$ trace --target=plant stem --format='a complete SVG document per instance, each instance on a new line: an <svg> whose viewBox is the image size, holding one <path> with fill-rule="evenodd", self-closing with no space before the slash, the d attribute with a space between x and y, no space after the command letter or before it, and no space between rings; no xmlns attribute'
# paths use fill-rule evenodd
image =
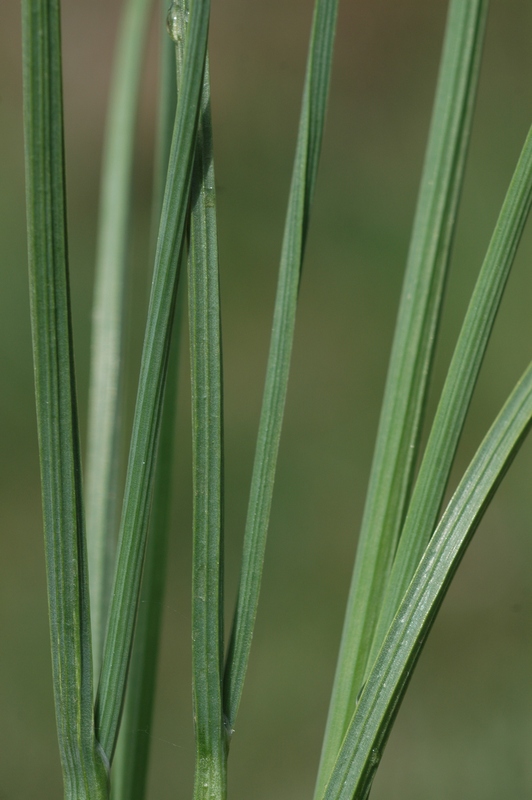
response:
<svg viewBox="0 0 532 800"><path fill-rule="evenodd" d="M206 62L192 186L192 200L189 266L189 303L192 391L193 469L193 525L192 638L193 690L196 745L195 800L223 800L226 796L226 742L222 705L223 632L223 413L221 331L214 166L213 162L209 72L208 61Z"/></svg>

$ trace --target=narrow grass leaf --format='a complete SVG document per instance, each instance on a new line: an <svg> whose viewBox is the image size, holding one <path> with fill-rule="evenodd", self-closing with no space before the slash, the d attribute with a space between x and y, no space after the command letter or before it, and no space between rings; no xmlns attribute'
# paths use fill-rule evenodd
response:
<svg viewBox="0 0 532 800"><path fill-rule="evenodd" d="M367 797L390 730L419 655L454 574L473 535L493 495L530 428L532 421L532 364L516 387L481 445L450 502L422 558L389 630L365 686L343 743L329 783L323 796L325 800L363 800Z"/></svg>
<svg viewBox="0 0 532 800"><path fill-rule="evenodd" d="M419 438L450 256L475 100L488 4L483 0L453 0L450 5L433 113L386 386L352 582L350 590L316 789L316 797L320 796L328 778L353 711L365 671L372 638L405 513L418 452Z"/></svg>
<svg viewBox="0 0 532 800"><path fill-rule="evenodd" d="M45 544L53 678L57 726L66 800L104 800L107 796L107 767L95 738L93 715L93 683L87 559L82 501L80 457L69 290L65 186L61 61L60 8L58 0L24 0L22 5L23 23L24 115L30 293Z"/></svg>
<svg viewBox="0 0 532 800"><path fill-rule="evenodd" d="M229 730L233 727L240 701L248 662L257 610L279 444L286 396L295 322L297 299L310 213L316 179L327 104L337 12L337 0L317 0L315 7L294 165L286 219L268 364L251 485L237 603L224 676L224 708Z"/></svg>
<svg viewBox="0 0 532 800"><path fill-rule="evenodd" d="M120 509L119 491L123 376L124 368L123 349L124 311L123 306L129 245L129 226L134 138L142 60L148 27L151 0L126 0L118 39L116 59L109 102L108 120L103 162L94 296L87 450L86 494L87 538L88 542L94 665L97 673L101 660L114 570L116 540Z"/></svg>
<svg viewBox="0 0 532 800"><path fill-rule="evenodd" d="M168 537L172 498L172 470L178 381L179 353L182 325L183 286L180 282L172 344L170 351L153 493L153 499L142 579L142 586L129 673L125 707L112 772L112 800L144 800L146 794L153 714L158 664L158 658L168 551Z"/></svg>
<svg viewBox="0 0 532 800"><path fill-rule="evenodd" d="M223 800L226 796L226 748L222 703L223 634L223 426L221 328L215 190L210 102L209 68L206 64L192 185L189 267L189 302L192 402L193 500L192 644L193 692L196 747L194 798L198 800Z"/></svg>
<svg viewBox="0 0 532 800"><path fill-rule="evenodd" d="M532 127L521 154L504 202L481 270L471 299L444 385L408 511L384 601L373 648L374 656L379 651L382 640L416 568L436 523L464 422L498 310L515 255L532 203Z"/></svg>
<svg viewBox="0 0 532 800"><path fill-rule="evenodd" d="M134 639L123 718L113 766L112 781L112 800L145 800L151 739L150 734L154 705L167 559L168 528L172 502L172 471L179 357L182 325L183 285L181 280L178 290L176 317L173 330L165 391L149 528L139 607ZM159 114L154 176L154 196L152 222L154 243L158 231L171 143L177 98L174 45L166 30L167 3L161 5L164 16L161 26L161 44Z"/></svg>
<svg viewBox="0 0 532 800"><path fill-rule="evenodd" d="M155 266L140 373L118 547L117 563L96 708L99 741L111 761L114 751L124 697L138 601L147 532L151 492L171 329L175 305L179 259L182 248L186 218L208 30L210 0L192 0L186 39L183 77L180 88L155 262Z"/></svg>

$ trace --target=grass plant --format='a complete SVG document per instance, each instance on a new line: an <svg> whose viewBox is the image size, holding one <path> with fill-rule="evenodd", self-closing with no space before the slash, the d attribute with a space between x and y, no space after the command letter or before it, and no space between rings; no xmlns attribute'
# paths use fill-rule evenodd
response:
<svg viewBox="0 0 532 800"><path fill-rule="evenodd" d="M228 758L252 648L292 354L298 299L325 124L339 0L315 0L281 254L270 345L250 488L236 607L227 644L224 635L224 459L222 330L208 41L210 0L175 0L170 9L157 8L161 56L158 135L153 188L154 265L123 498L120 455L124 432L124 348L135 127L142 63L152 6L149 0L125 0L111 95L102 181L94 311L86 492L82 485L69 289L61 66L60 0L23 0L24 108L30 293L54 690L59 747L66 800L143 800L146 796L150 739L141 735L150 725L153 711L169 529L179 341L187 288L190 348L193 464L192 687L196 749L194 800L226 800ZM532 424L532 366L527 369L494 421L442 514L442 506L468 410L532 201L532 131L525 140L466 313L424 448L421 437L471 131L488 10L488 0L450 0L439 76L369 484L313 800L365 800L418 658L458 565L493 496Z"/></svg>

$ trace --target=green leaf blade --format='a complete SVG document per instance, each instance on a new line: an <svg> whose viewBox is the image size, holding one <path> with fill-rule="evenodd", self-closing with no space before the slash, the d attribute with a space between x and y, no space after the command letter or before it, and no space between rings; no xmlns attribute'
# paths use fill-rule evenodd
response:
<svg viewBox="0 0 532 800"><path fill-rule="evenodd" d="M388 632L361 696L338 757L329 783L323 795L324 800L362 800L367 797L376 768L412 672L449 585L491 499L532 425L532 364L514 390L481 445L452 498L425 552Z"/></svg>
<svg viewBox="0 0 532 800"><path fill-rule="evenodd" d="M129 226L135 126L143 52L148 28L151 0L128 0L123 10L109 103L108 120L103 161L94 296L87 450L86 497L87 533L90 571L93 653L96 672L100 667L114 570L116 539L120 508L119 487L120 464L118 455L121 448L124 361L123 356L124 298L129 239Z"/></svg>
<svg viewBox="0 0 532 800"><path fill-rule="evenodd" d="M144 800L147 784L151 737L146 733L151 727L155 701L160 633L162 625L163 603L167 564L169 523L172 503L172 473L180 346L181 341L184 291L181 282L178 289L176 313L165 389L148 537L142 580L142 586L133 646L123 718L113 768L112 800ZM152 224L153 241L156 242L170 152L177 97L174 45L166 30L167 5L163 2L161 6L161 57L158 126L155 159Z"/></svg>
<svg viewBox="0 0 532 800"><path fill-rule="evenodd" d="M159 649L168 556L168 538L172 495L172 472L179 361L178 355L182 326L182 304L180 287L177 305L173 339L170 352L153 494L153 500L142 580L142 586L128 681L128 685L122 723L113 767L112 800L144 800L147 784L151 737L148 733L151 729L155 699Z"/></svg>
<svg viewBox="0 0 532 800"><path fill-rule="evenodd" d="M469 305L442 392L401 537L373 646L373 656L377 653L383 638L415 570L435 526L463 426L506 284L532 203L532 127L526 140L512 179Z"/></svg>
<svg viewBox="0 0 532 800"><path fill-rule="evenodd" d="M338 0L316 0L296 151L285 226L268 364L251 485L237 603L224 675L224 708L228 726L232 730L240 702L248 662L257 610L276 467L287 389L294 331L298 291L323 133L331 69Z"/></svg>
<svg viewBox="0 0 532 800"><path fill-rule="evenodd" d="M146 540L151 491L171 328L175 304L179 257L182 248L190 185L196 128L206 50L210 5L209 0L193 0L191 4L185 51L183 79L181 83L156 255L154 277L148 315L131 444L118 549L117 565L96 708L99 740L111 761L115 748L125 690L137 608Z"/></svg>
<svg viewBox="0 0 532 800"><path fill-rule="evenodd" d="M350 590L315 795L319 797L325 786L356 703L356 698L362 684L379 611L385 591L408 501L419 445L419 439L460 195L476 94L488 2L454 0L450 4L437 89L399 311L353 576Z"/></svg>
<svg viewBox="0 0 532 800"><path fill-rule="evenodd" d="M107 796L107 767L95 739L92 703L92 659L86 547L82 498L79 442L69 290L64 160L60 17L59 2L39 0L23 0L24 119L30 295L45 546L55 709L66 800L104 800Z"/></svg>

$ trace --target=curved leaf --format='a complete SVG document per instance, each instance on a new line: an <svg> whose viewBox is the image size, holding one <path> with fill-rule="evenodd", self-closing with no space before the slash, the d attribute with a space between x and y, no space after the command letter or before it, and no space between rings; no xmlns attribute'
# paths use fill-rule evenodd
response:
<svg viewBox="0 0 532 800"><path fill-rule="evenodd" d="M385 744L414 667L452 578L491 499L532 424L532 364L515 388L481 445L452 498L424 554L388 632L366 683L343 743L329 783L323 796L325 800L365 800Z"/></svg>
<svg viewBox="0 0 532 800"><path fill-rule="evenodd" d="M372 652L377 653L385 633L416 568L422 553L434 529L467 413L503 294L532 203L532 127L524 145L497 222L466 315L447 375L413 493L383 603Z"/></svg>
<svg viewBox="0 0 532 800"><path fill-rule="evenodd" d="M405 514L419 447L419 439L452 243L470 133L479 72L488 3L483 0L454 0L450 4L435 102L391 357L371 473L347 607L316 789L316 798L323 791L353 711L368 663L369 652Z"/></svg>

